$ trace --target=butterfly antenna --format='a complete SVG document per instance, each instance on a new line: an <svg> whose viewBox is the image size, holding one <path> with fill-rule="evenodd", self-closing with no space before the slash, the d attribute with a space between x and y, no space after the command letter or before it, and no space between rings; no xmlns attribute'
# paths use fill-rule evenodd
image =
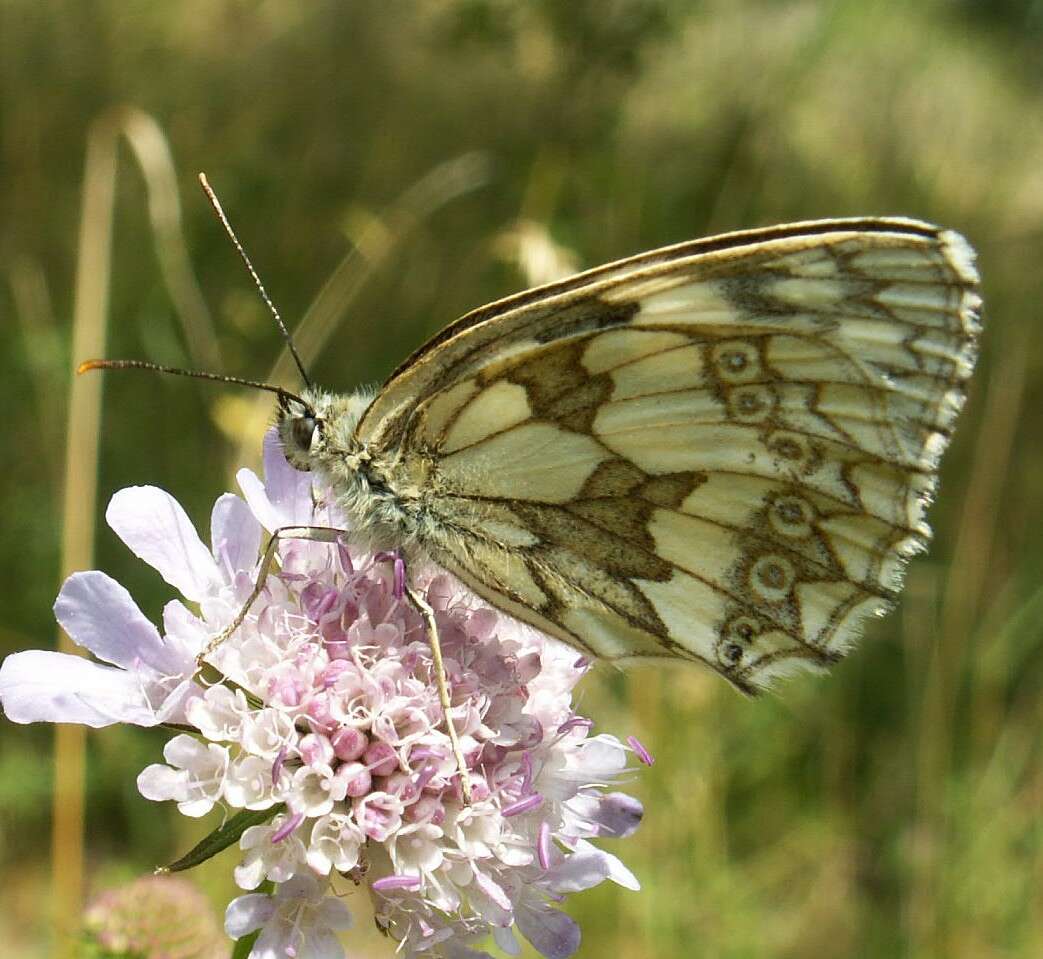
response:
<svg viewBox="0 0 1043 959"><path fill-rule="evenodd" d="M276 394L281 399L285 398L297 401L307 409L310 405L300 397L280 387L270 384L222 374L166 366L139 360L123 360L93 359L81 363L77 368L77 374L100 369L138 369L246 386L263 390Z"/></svg>
<svg viewBox="0 0 1043 959"><path fill-rule="evenodd" d="M274 318L306 386L312 385L290 334L273 302L269 296L253 265L231 226L215 193L203 172L198 174L199 181L226 232L250 274L261 296Z"/></svg>

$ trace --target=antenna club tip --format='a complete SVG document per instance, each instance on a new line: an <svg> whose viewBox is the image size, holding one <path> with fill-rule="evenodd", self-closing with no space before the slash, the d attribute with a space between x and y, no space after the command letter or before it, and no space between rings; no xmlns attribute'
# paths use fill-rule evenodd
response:
<svg viewBox="0 0 1043 959"><path fill-rule="evenodd" d="M81 362L76 369L76 374L79 375L100 368L105 361L94 359Z"/></svg>
<svg viewBox="0 0 1043 959"><path fill-rule="evenodd" d="M209 187L209 183L205 172L200 171L197 175L197 179L204 188Z"/></svg>

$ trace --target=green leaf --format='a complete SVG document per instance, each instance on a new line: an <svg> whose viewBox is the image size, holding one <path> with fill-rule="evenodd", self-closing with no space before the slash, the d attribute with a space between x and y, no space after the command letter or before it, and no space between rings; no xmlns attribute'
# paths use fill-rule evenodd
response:
<svg viewBox="0 0 1043 959"><path fill-rule="evenodd" d="M238 940L236 940L231 959L247 959L260 933L260 929Z"/></svg>
<svg viewBox="0 0 1043 959"><path fill-rule="evenodd" d="M285 804L281 803L268 809L255 811L245 810L237 814L207 836L182 857L169 865L158 869L156 873L171 873L187 870L202 863L236 842L247 829L255 825L263 824L285 809Z"/></svg>

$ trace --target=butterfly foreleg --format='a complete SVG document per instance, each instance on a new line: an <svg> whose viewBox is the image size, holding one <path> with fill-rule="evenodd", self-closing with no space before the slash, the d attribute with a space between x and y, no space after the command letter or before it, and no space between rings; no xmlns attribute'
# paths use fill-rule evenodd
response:
<svg viewBox="0 0 1043 959"><path fill-rule="evenodd" d="M471 805L471 785L466 762L451 714L451 703L448 685L441 652L437 625L433 609L420 594L407 587L406 592L410 600L425 621L429 642L431 648L436 684L448 733L460 775L462 796L465 805Z"/></svg>
<svg viewBox="0 0 1043 959"><path fill-rule="evenodd" d="M329 527L309 526L288 526L277 529L271 534L263 552L256 579L252 591L236 615L229 624L210 640L196 658L197 669L202 669L206 659L242 625L252 606L263 590L275 558L280 540L285 539L301 539L319 542L336 542L344 530Z"/></svg>

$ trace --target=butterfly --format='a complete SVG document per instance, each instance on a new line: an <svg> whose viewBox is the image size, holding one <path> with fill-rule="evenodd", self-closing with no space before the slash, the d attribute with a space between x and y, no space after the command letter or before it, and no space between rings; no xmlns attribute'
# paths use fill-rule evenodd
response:
<svg viewBox="0 0 1043 959"><path fill-rule="evenodd" d="M291 464L321 475L336 492L357 540L376 549L404 549L447 570L490 604L600 660L681 659L705 664L748 694L799 668L823 669L846 654L867 615L884 613L897 601L906 560L926 547L930 533L924 517L976 357L980 299L973 250L959 234L908 218L818 220L714 236L633 256L478 308L440 331L397 368L378 391L339 395L310 387L297 396L279 391L278 431Z"/></svg>

